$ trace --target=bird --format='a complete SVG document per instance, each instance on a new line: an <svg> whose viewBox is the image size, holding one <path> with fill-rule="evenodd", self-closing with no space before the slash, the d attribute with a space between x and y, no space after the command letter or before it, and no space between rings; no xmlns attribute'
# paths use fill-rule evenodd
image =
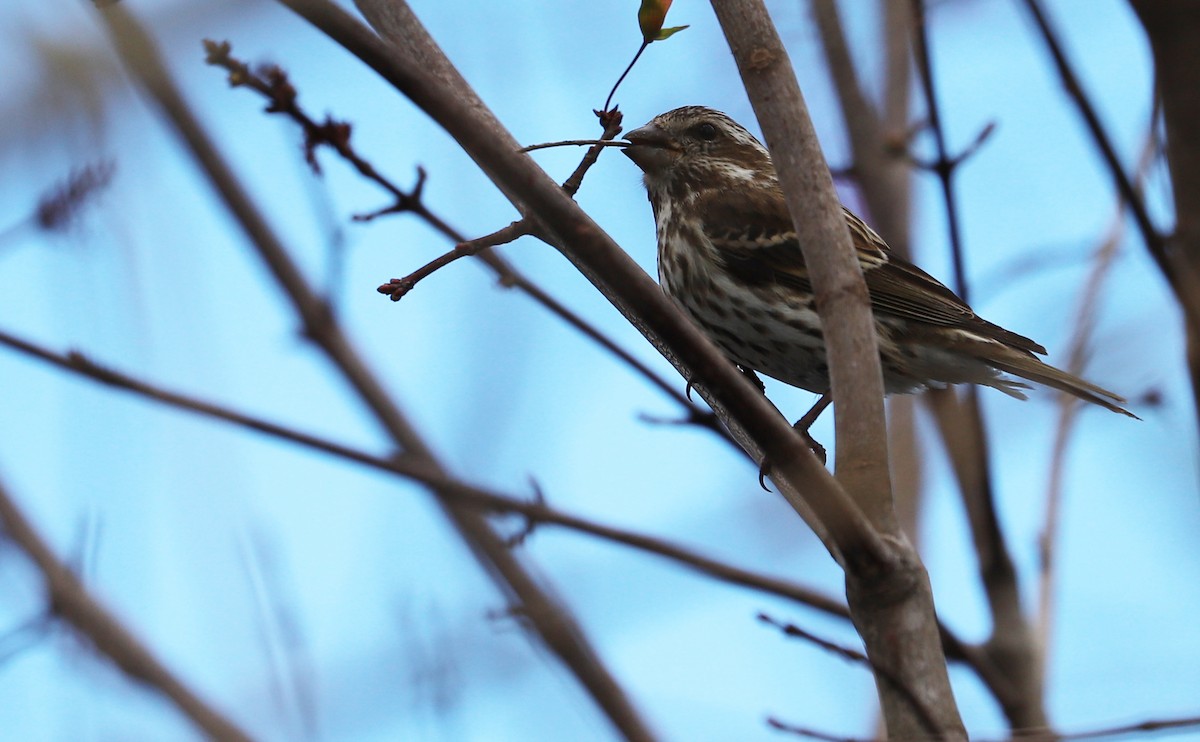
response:
<svg viewBox="0 0 1200 742"><path fill-rule="evenodd" d="M749 131L723 112L701 106L686 106L663 113L625 135L623 153L640 168L656 224L658 280L667 295L738 366L757 382L756 372L823 396L802 421L809 425L830 401L830 378L821 322L808 269L769 152ZM968 304L937 279L895 253L871 227L843 206L843 212L869 296L881 360L885 394L903 394L967 383L988 386L1022 400L1032 381L1070 394L1085 401L1131 417L1121 396L1039 360L1047 349L1031 339L979 317Z"/></svg>

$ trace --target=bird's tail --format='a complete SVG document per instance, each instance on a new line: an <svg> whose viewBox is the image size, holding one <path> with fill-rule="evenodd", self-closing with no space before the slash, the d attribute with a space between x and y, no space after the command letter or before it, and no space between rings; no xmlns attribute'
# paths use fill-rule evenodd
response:
<svg viewBox="0 0 1200 742"><path fill-rule="evenodd" d="M1033 356L1018 352L1010 348L1005 348L1001 351L989 355L988 362L997 369L1030 381L1036 382L1073 395L1083 400L1135 419L1141 419L1120 405L1127 402L1123 397L1101 387L1045 363Z"/></svg>

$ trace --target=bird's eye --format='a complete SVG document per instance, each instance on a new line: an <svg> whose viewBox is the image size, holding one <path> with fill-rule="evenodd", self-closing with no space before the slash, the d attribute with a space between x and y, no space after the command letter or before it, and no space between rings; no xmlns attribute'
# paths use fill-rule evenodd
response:
<svg viewBox="0 0 1200 742"><path fill-rule="evenodd" d="M698 137L706 141L712 141L716 139L718 134L718 129L712 122L704 122L697 125L694 130Z"/></svg>

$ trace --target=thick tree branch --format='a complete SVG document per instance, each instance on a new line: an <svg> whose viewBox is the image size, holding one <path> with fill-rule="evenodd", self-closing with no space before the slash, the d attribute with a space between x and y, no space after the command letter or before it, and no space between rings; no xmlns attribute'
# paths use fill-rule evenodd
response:
<svg viewBox="0 0 1200 742"><path fill-rule="evenodd" d="M537 219L545 235L687 377L721 417L739 443L758 461L765 455L772 463L773 477L790 504L811 521L836 559L847 553L868 564L884 557L888 550L861 513L778 412L666 298L656 284L527 156L466 84L404 2L364 2L360 6L389 40L384 42L338 8L322 0L282 0L357 55L405 94L448 131L526 217ZM820 522L810 520L815 511Z"/></svg>
<svg viewBox="0 0 1200 742"><path fill-rule="evenodd" d="M1130 0L1144 27L1153 51L1158 92L1161 97L1166 136L1166 148L1174 197L1175 228L1165 247L1165 259L1146 241L1160 267L1166 273L1186 316L1188 362L1196 414L1200 419L1200 306L1200 228L1200 109L1200 4L1186 0ZM1144 210L1137 210L1138 199L1129 200L1123 185L1121 190L1131 205L1136 223L1145 235Z"/></svg>
<svg viewBox="0 0 1200 742"><path fill-rule="evenodd" d="M285 115L297 123L303 131L306 160L319 172L315 150L321 145L329 146L361 175L386 191L395 199L391 205L367 214L355 216L355 221L369 221L386 214L411 213L458 245L469 242L468 238L430 209L423 198L427 173L419 166L416 184L407 192L382 173L352 145L350 124L329 119L320 125L299 104L298 93L284 70L277 66L268 66L257 72L231 54L231 45L227 42L205 41L206 61L229 71L231 86L251 88L270 101L267 112ZM493 272L502 286L518 289L620 359L687 410L689 422L708 428L730 440L713 415L692 402L674 386L522 274L496 251L489 249L475 255ZM597 159L601 146L593 146L562 186L572 197L577 191L585 173ZM605 129L600 138L611 139L621 132L621 115L616 111L599 114Z"/></svg>
<svg viewBox="0 0 1200 742"><path fill-rule="evenodd" d="M937 736L966 738L949 683L926 572L912 548L898 531L889 487L880 366L868 296L832 182L787 55L761 0L713 0L712 4L729 43L775 162L817 295L831 371L836 413L838 477L880 529L890 535L891 557L883 568L866 572L847 562L847 594L852 615L871 659L889 733L897 737ZM918 705L897 691L894 680L919 694Z"/></svg>
<svg viewBox="0 0 1200 742"><path fill-rule="evenodd" d="M321 349L400 449L432 470L444 473L435 455L361 358L324 303L299 270L184 101L144 29L119 6L110 7L102 13L111 36L131 72L171 122L233 214L301 320L305 335ZM570 669L619 731L629 739L648 740L654 736L594 650L571 614L534 578L479 512L457 506L443 507L468 546L505 596L514 602L541 641Z"/></svg>
<svg viewBox="0 0 1200 742"><path fill-rule="evenodd" d="M813 278L818 310L822 319L834 401L838 478L881 531L896 532L888 473L881 370L868 296L832 180L786 52L763 6L752 0L714 0L713 5L729 43L777 169L809 271Z"/></svg>

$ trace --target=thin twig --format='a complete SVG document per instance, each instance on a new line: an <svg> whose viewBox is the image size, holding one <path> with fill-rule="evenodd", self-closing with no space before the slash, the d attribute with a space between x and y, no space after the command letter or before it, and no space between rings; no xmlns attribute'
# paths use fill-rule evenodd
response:
<svg viewBox="0 0 1200 742"><path fill-rule="evenodd" d="M763 613L758 613L757 619L780 630L787 636L802 639L854 663L862 664L904 697L916 714L922 719L927 731L934 736L940 736L936 723L932 715L919 698L902 680L887 669L879 666L871 661L865 653L821 638L791 623L780 622Z"/></svg>
<svg viewBox="0 0 1200 742"><path fill-rule="evenodd" d="M802 639L838 656L848 661L870 666L870 661L865 653L819 637L792 623L779 621L764 613L759 613L756 617L758 621L771 626L779 630L787 636Z"/></svg>
<svg viewBox="0 0 1200 742"><path fill-rule="evenodd" d="M364 176L394 196L394 203L373 212L354 216L356 221L368 221L387 214L411 213L457 244L469 241L468 237L454 228L424 202L422 193L428 176L423 167L417 167L417 180L412 189L404 191L354 149L349 134L349 126L320 126L299 106L297 94L291 84L271 83L264 77L255 77L247 65L233 57L228 43L206 42L206 48L213 47L209 54L213 64L228 69L240 84L262 94L271 102L267 110L287 115L300 125L306 136L306 154L311 155L321 138L331 133L344 132L333 141L325 142ZM693 403L671 383L608 337L597 328L536 284L494 250L487 250L475 255L493 272L501 286L516 288L614 355L687 410L688 416L719 435L737 448L711 412ZM288 80L281 68L273 67L275 80Z"/></svg>
<svg viewBox="0 0 1200 742"><path fill-rule="evenodd" d="M1068 444L1080 409L1076 398L1060 393L1058 418L1052 450L1042 529L1039 538L1040 574L1036 624L1038 641L1042 653L1041 674L1045 676L1054 616L1053 598L1057 581L1056 547L1062 503ZM1124 235L1127 211L1124 199L1118 201L1113 220L1106 235L1094 252L1092 269L1080 294L1074 332L1070 345L1066 370L1076 376L1081 373L1086 362L1091 339L1095 329L1102 289L1116 258ZM1135 173L1135 187L1140 191L1140 182L1145 178L1157 155L1156 115L1152 115L1151 123Z"/></svg>
<svg viewBox="0 0 1200 742"><path fill-rule="evenodd" d="M1183 262L1174 259L1167 241L1154 225L1146 206L1121 162L1111 138L1067 57L1057 33L1051 27L1039 0L1023 0L1029 11L1048 50L1068 95L1078 110L1114 182L1116 189L1128 207L1148 252L1171 287L1188 321L1188 327L1200 328L1200 293L1197 289L1197 277L1192 275Z"/></svg>
<svg viewBox="0 0 1200 742"><path fill-rule="evenodd" d="M422 466L444 475L438 457L349 339L220 153L170 77L153 41L133 17L119 5L108 7L102 14L113 41L130 71L164 113L234 217L302 323L305 336L320 349L399 449ZM484 571L507 599L520 606L539 644L554 653L618 730L634 740L649 740L654 736L573 615L515 554L504 546L503 540L479 511L445 504L440 498L437 502Z"/></svg>
<svg viewBox="0 0 1200 742"><path fill-rule="evenodd" d="M378 293L389 295L392 301L399 301L421 281L442 268L462 258L475 255L486 249L511 242L530 233L529 221L521 219L488 235L458 244L451 250L428 263L404 278L394 278L377 288Z"/></svg>
<svg viewBox="0 0 1200 742"><path fill-rule="evenodd" d="M1200 716L1194 716L1172 719L1150 720L1131 724L1087 731L1060 734L1053 737L1047 736L1043 737L1044 742L1083 740L1134 734L1144 734L1162 731L1183 731L1200 727Z"/></svg>
<svg viewBox="0 0 1200 742"><path fill-rule="evenodd" d="M766 721L769 726L779 731L810 739L818 740L822 742L888 742L885 740L874 738L863 738L838 735L788 723L769 716Z"/></svg>
<svg viewBox="0 0 1200 742"><path fill-rule="evenodd" d="M543 149L567 146L584 146L617 147L622 148L630 146L630 143L622 141L607 141L591 139L573 139L535 144L523 147L518 151L525 152L530 152Z"/></svg>

